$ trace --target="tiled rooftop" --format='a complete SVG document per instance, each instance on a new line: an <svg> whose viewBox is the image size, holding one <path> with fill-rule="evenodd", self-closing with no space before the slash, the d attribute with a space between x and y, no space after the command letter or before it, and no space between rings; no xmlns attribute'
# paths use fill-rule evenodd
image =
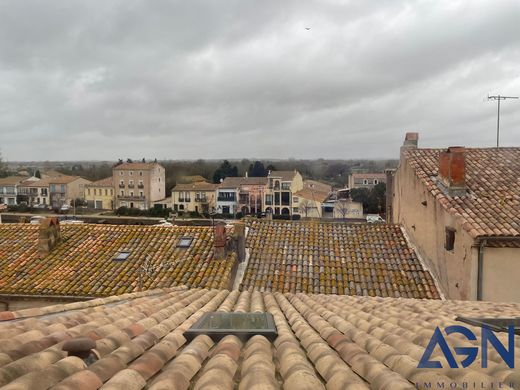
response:
<svg viewBox="0 0 520 390"><path fill-rule="evenodd" d="M237 188L241 186L255 185L258 186L267 185L267 177L226 177L219 185L220 188Z"/></svg>
<svg viewBox="0 0 520 390"><path fill-rule="evenodd" d="M508 388L507 385L520 386L520 375L518 370L508 368L495 350L488 353L488 368L480 369L480 358L466 369L419 369L417 365L436 327L460 324L454 318L459 315L516 317L520 315L520 304L361 297L330 295L317 295L247 292L174 288L142 292L81 302L0 314L0 386L6 389L102 389L277 389L298 390L317 389L340 390L381 389L396 390L443 386L447 388L470 388L475 383L481 388ZM232 334L215 343L206 335L198 336L190 342L185 341L184 332L207 311L243 312L271 312L279 334L273 343L258 334L244 343ZM67 355L62 349L64 341L85 336L95 342L95 352L100 359L94 362ZM477 346L480 341L470 341L456 335L445 336L450 345L460 347ZM520 336L515 336L515 364L519 364ZM431 359L445 361L437 348ZM507 344L503 333L496 333L501 342ZM481 329L464 324L478 335Z"/></svg>
<svg viewBox="0 0 520 390"><path fill-rule="evenodd" d="M86 187L113 187L113 176L98 180L86 185Z"/></svg>
<svg viewBox="0 0 520 390"><path fill-rule="evenodd" d="M184 183L178 184L171 190L174 191L214 191L218 186L218 184L209 183L204 181L200 181L202 182Z"/></svg>
<svg viewBox="0 0 520 390"><path fill-rule="evenodd" d="M248 290L356 295L391 297L426 298L439 298L440 294L429 271L424 269L415 252L409 245L399 225L272 221L250 220L246 245L249 249L249 260L240 289Z"/></svg>
<svg viewBox="0 0 520 390"><path fill-rule="evenodd" d="M61 295L98 297L137 291L141 274L142 288L147 289L184 285L191 287L228 288L231 281L236 255L230 253L226 260L213 260L213 230L209 227L180 227L97 225L61 225L62 240L47 256L40 258L38 254L38 226L26 224L0 224L0 294ZM181 237L190 237L194 239L188 248L179 248L177 245ZM125 261L113 261L117 254L122 251L131 252Z"/></svg>
<svg viewBox="0 0 520 390"><path fill-rule="evenodd" d="M430 192L447 211L461 219L462 227L469 232L472 237L487 236L520 236L520 148L465 148L466 162L465 168L466 176L466 185L469 192L466 196L451 196L443 192L437 182L440 149L407 149L404 155L408 163L414 170Z"/></svg>

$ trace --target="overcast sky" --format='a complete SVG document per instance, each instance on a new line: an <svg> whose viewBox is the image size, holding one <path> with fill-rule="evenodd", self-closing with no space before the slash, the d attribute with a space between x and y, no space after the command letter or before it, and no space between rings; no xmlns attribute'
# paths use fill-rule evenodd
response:
<svg viewBox="0 0 520 390"><path fill-rule="evenodd" d="M345 1L215 0L166 1L162 0L78 1L67 0L37 1L0 1L0 150L5 160L59 160L137 158L319 158L397 158L405 131L419 131L421 147L439 147L452 145L493 146L496 141L496 102L487 102L487 94L520 95L520 0ZM501 138L503 146L520 146L520 100L502 102Z"/></svg>

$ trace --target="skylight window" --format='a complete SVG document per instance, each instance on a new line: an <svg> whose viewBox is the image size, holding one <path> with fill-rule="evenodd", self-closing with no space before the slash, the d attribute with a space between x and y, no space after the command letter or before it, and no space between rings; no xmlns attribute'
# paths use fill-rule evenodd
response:
<svg viewBox="0 0 520 390"><path fill-rule="evenodd" d="M127 251L121 251L117 253L117 255L112 259L115 261L125 261L130 256L131 252Z"/></svg>
<svg viewBox="0 0 520 390"><path fill-rule="evenodd" d="M245 313L207 312L184 333L184 337L189 341L202 334L209 336L215 342L220 340L227 335L234 335L244 342L254 335L261 335L273 342L277 336L277 331L272 314L267 312L259 313Z"/></svg>
<svg viewBox="0 0 520 390"><path fill-rule="evenodd" d="M177 245L177 247L182 248L186 248L190 247L191 244L193 240L193 238L189 237L181 237Z"/></svg>

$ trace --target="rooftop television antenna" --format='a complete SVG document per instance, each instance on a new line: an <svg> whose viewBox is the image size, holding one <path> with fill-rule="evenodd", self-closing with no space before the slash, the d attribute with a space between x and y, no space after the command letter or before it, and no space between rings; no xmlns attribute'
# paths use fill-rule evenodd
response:
<svg viewBox="0 0 520 390"><path fill-rule="evenodd" d="M499 146L499 140L500 120L500 102L501 100L512 99L517 99L520 97L516 96L506 96L496 95L492 96L488 95L488 100L496 100L498 108L497 113L497 149Z"/></svg>

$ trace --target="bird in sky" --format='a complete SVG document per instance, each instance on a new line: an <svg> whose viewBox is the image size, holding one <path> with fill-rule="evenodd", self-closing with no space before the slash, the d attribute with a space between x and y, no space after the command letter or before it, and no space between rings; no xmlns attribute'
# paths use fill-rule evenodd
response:
<svg viewBox="0 0 520 390"><path fill-rule="evenodd" d="M308 30L312 29L309 27L304 28L307 30Z"/></svg>

